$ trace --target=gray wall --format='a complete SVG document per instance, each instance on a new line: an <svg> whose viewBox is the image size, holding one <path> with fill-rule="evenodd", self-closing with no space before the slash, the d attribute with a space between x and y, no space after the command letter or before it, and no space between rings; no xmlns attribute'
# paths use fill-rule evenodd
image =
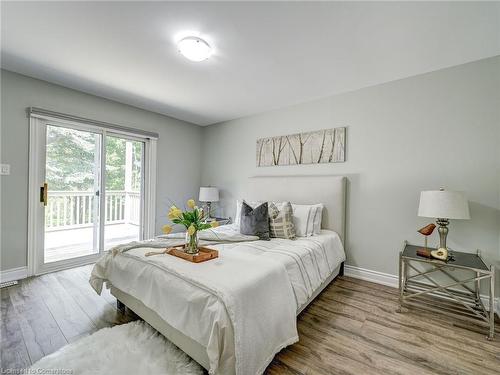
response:
<svg viewBox="0 0 500 375"><path fill-rule="evenodd" d="M397 254L404 238L416 243L423 242L415 230L431 220L416 217L419 191L441 187L465 191L470 199L472 221L451 221L449 246L461 250L482 249L487 259L500 266L500 93L500 58L497 57L302 104L202 128L167 117L6 71L1 74L1 162L11 164L11 175L1 177L1 270L26 266L28 155L28 123L25 107L34 106L158 132L157 232L164 221L164 214L170 200L182 201L188 197L196 197L200 182L218 186L222 189L221 214L234 215L234 204L247 178L254 175L341 174L349 176L350 186L347 231L348 239L347 250L348 264L391 274L397 274ZM347 126L347 162L342 164L255 168L255 142L257 138L332 127ZM193 156L181 161L175 156L188 148ZM435 233L430 243L438 242Z"/></svg>
<svg viewBox="0 0 500 375"><path fill-rule="evenodd" d="M1 162L11 164L11 176L1 176L1 271L27 265L27 197L28 175L28 119L26 113L26 107L34 106L70 114L152 131L159 133L158 147L157 202L156 230L159 234L161 226L166 223L165 215L168 204L171 200L181 202L190 197L196 197L200 183L200 170L199 161L201 157L200 149L202 129L195 125L87 94L3 70L1 70ZM182 154L189 148L192 157L180 159L178 155Z"/></svg>
<svg viewBox="0 0 500 375"><path fill-rule="evenodd" d="M217 124L204 129L204 151L209 157L203 165L202 182L220 187L222 191L221 214L234 215L234 201L239 197L247 177L258 175L331 174L347 175L350 182L347 234L347 264L391 274L397 274L397 256L404 238L416 244L424 242L416 230L432 220L416 217L420 190L444 188L465 191L470 201L472 221L451 221L448 245L458 250L482 249L486 258L499 266L500 254L500 58L497 57L372 87L266 113ZM257 138L340 126L347 126L347 159L345 163L302 166L256 168L255 163ZM435 232L430 240L434 245L439 240Z"/></svg>

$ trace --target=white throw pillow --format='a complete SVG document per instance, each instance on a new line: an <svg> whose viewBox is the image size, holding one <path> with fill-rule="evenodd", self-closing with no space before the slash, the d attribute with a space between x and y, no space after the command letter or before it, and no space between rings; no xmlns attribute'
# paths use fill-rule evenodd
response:
<svg viewBox="0 0 500 375"><path fill-rule="evenodd" d="M306 205L300 205L292 203L293 213L293 221L295 228L297 238L298 237L308 237L308 226L310 218L310 207Z"/></svg>
<svg viewBox="0 0 500 375"><path fill-rule="evenodd" d="M322 213L324 207L322 204L308 205L292 204L293 212L293 219L297 236L302 237L306 237L311 236L315 234L319 234L321 229Z"/></svg>
<svg viewBox="0 0 500 375"><path fill-rule="evenodd" d="M324 205L322 204L318 204L313 206L317 209L316 210L313 222L313 234L316 235L320 234L322 225L322 220Z"/></svg>

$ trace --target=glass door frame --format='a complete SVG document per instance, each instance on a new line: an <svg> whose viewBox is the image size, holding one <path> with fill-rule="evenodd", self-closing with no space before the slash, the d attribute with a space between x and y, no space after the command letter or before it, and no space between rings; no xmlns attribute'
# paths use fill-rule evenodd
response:
<svg viewBox="0 0 500 375"><path fill-rule="evenodd" d="M93 263L97 261L104 253L105 202L106 198L105 186L106 170L106 135L143 142L143 158L142 162L140 218L141 228L140 239L153 237L155 232L155 200L156 168L156 139L143 137L132 132L106 128L93 125L45 116L30 115L30 138L28 206L28 276L36 275ZM40 187L45 183L46 153L46 135L47 125L59 126L72 129L95 133L101 136L100 148L99 219L98 253L49 263L44 263L45 209L40 200Z"/></svg>
<svg viewBox="0 0 500 375"><path fill-rule="evenodd" d="M139 224L140 228L139 236L139 240L146 238L146 232L144 223L145 221L145 178L146 152L146 144L145 139L136 136L117 134L116 132L104 130L103 141L104 144L102 148L104 153L104 162L101 160L102 175L101 183L105 184L106 180L105 176L106 174L106 136L114 137L128 141L140 142L143 143L141 162L141 185L140 195L142 199L140 201ZM105 252L105 229L106 223L105 219L106 211L106 186L101 184L101 190L102 198L100 208L101 208L100 217L105 218L100 223L99 232L104 234L99 237L100 240L99 245L99 250Z"/></svg>

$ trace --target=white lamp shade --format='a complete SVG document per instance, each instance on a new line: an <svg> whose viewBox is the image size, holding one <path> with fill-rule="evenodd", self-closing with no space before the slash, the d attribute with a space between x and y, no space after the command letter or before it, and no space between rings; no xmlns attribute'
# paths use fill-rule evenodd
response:
<svg viewBox="0 0 500 375"><path fill-rule="evenodd" d="M215 202L219 201L219 192L218 188L214 187L200 187L199 196L199 201L202 202Z"/></svg>
<svg viewBox="0 0 500 375"><path fill-rule="evenodd" d="M418 216L425 217L449 219L470 219L469 207L468 202L463 192L454 191L440 190L438 191L422 191L420 197L420 202L418 212Z"/></svg>

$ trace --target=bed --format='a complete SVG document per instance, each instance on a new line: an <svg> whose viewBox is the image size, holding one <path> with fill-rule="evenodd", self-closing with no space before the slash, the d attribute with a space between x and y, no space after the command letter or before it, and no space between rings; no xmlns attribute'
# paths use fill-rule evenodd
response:
<svg viewBox="0 0 500 375"><path fill-rule="evenodd" d="M95 265L91 278L92 287L99 293L104 282L120 303L128 307L209 371L218 374L261 374L279 350L297 341L296 317L334 278L343 273L345 232L346 178L341 176L250 177L242 196L247 200L289 201L300 204L312 204L320 202L324 204L321 234L310 237L300 238L294 241L282 239L264 241L240 235L235 225L222 226L215 234L207 233L201 241L219 250L219 259L196 265L167 255L146 258L144 254L154 248L169 246L183 240L178 235L122 247L114 253L108 254Z"/></svg>

